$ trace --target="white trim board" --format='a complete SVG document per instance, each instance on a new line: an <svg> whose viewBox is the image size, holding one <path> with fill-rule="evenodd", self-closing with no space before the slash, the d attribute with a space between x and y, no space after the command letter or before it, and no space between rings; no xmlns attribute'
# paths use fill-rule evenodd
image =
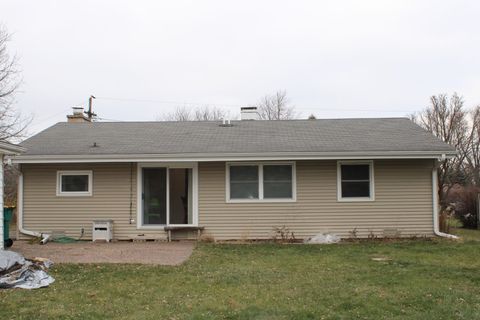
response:
<svg viewBox="0 0 480 320"><path fill-rule="evenodd" d="M10 155L16 155L25 152L27 149L18 145L9 143L4 141L0 141L0 152L1 154Z"/></svg>
<svg viewBox="0 0 480 320"><path fill-rule="evenodd" d="M56 191L56 196L59 197L84 196L93 196L93 170L57 170ZM62 183L61 179L63 175L88 175L88 191L62 191L61 189Z"/></svg>
<svg viewBox="0 0 480 320"><path fill-rule="evenodd" d="M163 230L167 226L190 226L194 227L198 226L198 163L194 162L178 163L167 162L165 163L159 163L146 162L142 163L137 163L137 204L136 225L138 230ZM142 169L145 168L166 168L167 170L166 175L167 193L166 197L167 205L167 225L143 225L143 202L142 198L143 186L143 180ZM169 224L169 175L168 168L181 168L192 169L192 224Z"/></svg>

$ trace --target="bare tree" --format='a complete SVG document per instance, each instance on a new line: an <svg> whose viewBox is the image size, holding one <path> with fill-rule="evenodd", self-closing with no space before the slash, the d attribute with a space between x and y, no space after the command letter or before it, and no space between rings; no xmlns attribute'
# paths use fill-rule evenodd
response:
<svg viewBox="0 0 480 320"><path fill-rule="evenodd" d="M21 83L19 67L18 66L18 60L16 56L10 56L7 49L7 45L10 40L10 36L5 27L0 24L0 141L12 141L23 137L27 127L31 120L30 118L24 118L20 112L14 108L14 97Z"/></svg>
<svg viewBox="0 0 480 320"><path fill-rule="evenodd" d="M470 176L471 182L474 186L480 187L480 106L478 106L471 111L471 133L470 144L467 150L466 161L467 169Z"/></svg>
<svg viewBox="0 0 480 320"><path fill-rule="evenodd" d="M457 183L465 184L467 178L465 172L465 161L468 155L472 140L472 130L468 122L468 112L464 108L464 101L458 94L454 93L450 98L445 94L430 97L430 106L421 112L411 116L412 120L440 139L456 148L459 153L457 157L441 161L440 165L438 178L440 203L444 208L446 205L445 200L452 187Z"/></svg>
<svg viewBox="0 0 480 320"><path fill-rule="evenodd" d="M221 108L205 106L197 109L191 110L186 107L177 107L173 112L164 114L157 118L158 121L214 121L229 118L229 113Z"/></svg>
<svg viewBox="0 0 480 320"><path fill-rule="evenodd" d="M0 24L0 141L17 142L25 136L27 126L31 123L31 118L23 117L21 113L14 107L15 95L19 88L21 81L18 59L15 55L11 56L7 50L9 42L11 38L6 28ZM5 168L4 185L4 203L7 205L16 205L18 169L8 164Z"/></svg>
<svg viewBox="0 0 480 320"><path fill-rule="evenodd" d="M163 114L156 119L159 121L190 121L191 119L191 111L186 107L178 107L172 112Z"/></svg>
<svg viewBox="0 0 480 320"><path fill-rule="evenodd" d="M194 113L194 120L197 121L211 121L224 119L228 117L228 112L219 108L215 107L214 107L204 106L206 107L196 109Z"/></svg>
<svg viewBox="0 0 480 320"><path fill-rule="evenodd" d="M261 98L261 99L256 105L259 115L262 120L282 120L295 119L296 115L295 107L290 105L287 95L286 90L278 91L272 95L267 95Z"/></svg>
<svg viewBox="0 0 480 320"><path fill-rule="evenodd" d="M16 206L17 202L17 179L20 173L18 165L6 165L4 169L4 206Z"/></svg>

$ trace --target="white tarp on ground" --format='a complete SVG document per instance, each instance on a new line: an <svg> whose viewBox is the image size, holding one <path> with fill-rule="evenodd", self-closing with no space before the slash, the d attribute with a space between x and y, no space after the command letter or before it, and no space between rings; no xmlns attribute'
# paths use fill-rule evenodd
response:
<svg viewBox="0 0 480 320"><path fill-rule="evenodd" d="M0 250L0 289L11 288L34 289L45 287L54 282L56 280L47 274L48 268L52 265L51 261L44 259L27 260L21 255L15 252L10 251Z"/></svg>
<svg viewBox="0 0 480 320"><path fill-rule="evenodd" d="M305 243L310 244L329 244L336 243L340 242L341 238L337 235L328 233L320 233L307 240L306 239Z"/></svg>

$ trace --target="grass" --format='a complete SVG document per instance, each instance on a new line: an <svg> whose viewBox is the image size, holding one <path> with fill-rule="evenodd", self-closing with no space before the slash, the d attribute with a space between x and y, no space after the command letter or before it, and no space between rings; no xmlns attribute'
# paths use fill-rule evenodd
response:
<svg viewBox="0 0 480 320"><path fill-rule="evenodd" d="M461 228L452 228L450 232L461 237L461 241L480 241L480 230Z"/></svg>
<svg viewBox="0 0 480 320"><path fill-rule="evenodd" d="M0 319L7 319L263 319L480 319L480 231L459 230L466 237L466 241L430 240L349 243L334 245L283 245L267 244L235 245L200 244L189 261L178 267L162 267L131 265L57 265L50 271L57 281L48 288L33 291L19 290L0 290Z"/></svg>

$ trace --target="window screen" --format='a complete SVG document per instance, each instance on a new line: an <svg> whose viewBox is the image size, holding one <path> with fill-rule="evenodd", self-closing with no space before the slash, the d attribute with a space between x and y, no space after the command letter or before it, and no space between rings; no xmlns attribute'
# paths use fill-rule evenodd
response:
<svg viewBox="0 0 480 320"><path fill-rule="evenodd" d="M62 174L61 177L61 192L89 192L89 175L85 174L86 175L72 175Z"/></svg>
<svg viewBox="0 0 480 320"><path fill-rule="evenodd" d="M286 198L292 198L292 165L263 165L263 183L264 191L263 189L265 199Z"/></svg>
<svg viewBox="0 0 480 320"><path fill-rule="evenodd" d="M341 194L342 198L368 198L371 196L370 183L370 164L341 164Z"/></svg>
<svg viewBox="0 0 480 320"><path fill-rule="evenodd" d="M234 166L230 166L230 199L259 199L259 168L257 165L243 166Z"/></svg>

